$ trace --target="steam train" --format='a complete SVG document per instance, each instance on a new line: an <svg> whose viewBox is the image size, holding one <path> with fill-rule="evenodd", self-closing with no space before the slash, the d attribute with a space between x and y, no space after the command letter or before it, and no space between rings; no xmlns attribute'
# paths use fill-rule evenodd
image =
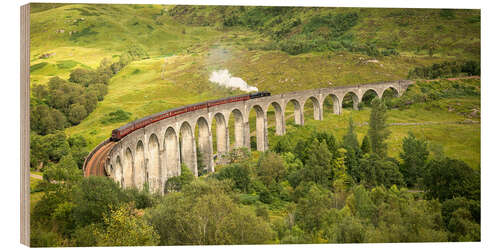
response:
<svg viewBox="0 0 500 250"><path fill-rule="evenodd" d="M160 112L134 121L124 125L118 128L113 130L110 139L112 141L119 141L120 139L136 130L144 127L152 123L171 117L179 115L184 113L202 109L208 108L219 105L235 102L243 101L272 95L268 92L258 92L256 93L248 94L236 96L214 100L198 103L176 108L171 109Z"/></svg>

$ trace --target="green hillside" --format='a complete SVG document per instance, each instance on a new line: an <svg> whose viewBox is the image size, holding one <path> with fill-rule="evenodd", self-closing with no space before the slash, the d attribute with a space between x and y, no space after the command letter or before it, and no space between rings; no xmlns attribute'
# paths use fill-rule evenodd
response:
<svg viewBox="0 0 500 250"><path fill-rule="evenodd" d="M413 68L446 61L479 60L480 30L479 10L381 9L339 8L271 8L202 6L54 4L34 4L31 17L31 84L44 84L55 75L68 80L70 72L77 68L97 68L104 57L114 61L130 46L138 46L147 51L150 58L133 62L112 77L104 100L99 102L96 109L77 126L69 127L66 131L69 135L80 134L90 141L89 149L107 137L112 129L134 119L168 108L213 98L240 93L239 90L224 89L208 81L210 73L215 70L226 69L234 76L242 78L252 86L275 93L305 89L404 79ZM111 113L120 109L132 114L126 121L103 124L103 120ZM309 46L303 53L290 53L289 48ZM286 46L286 42L293 43L298 42L295 47Z"/></svg>

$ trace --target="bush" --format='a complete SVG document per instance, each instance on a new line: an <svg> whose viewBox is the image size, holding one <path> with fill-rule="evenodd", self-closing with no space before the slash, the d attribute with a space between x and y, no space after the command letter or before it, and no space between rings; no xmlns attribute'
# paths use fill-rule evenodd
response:
<svg viewBox="0 0 500 250"><path fill-rule="evenodd" d="M195 177L191 171L185 164L181 164L181 175L172 177L167 180L165 184L164 191L166 193L177 192L181 190L185 186L189 184L193 181Z"/></svg>
<svg viewBox="0 0 500 250"><path fill-rule="evenodd" d="M106 177L98 177L90 176L90 177L82 179L74 188L72 192L72 199L75 204L73 218L77 226L82 227L94 223L100 223L104 222L104 216L110 216L111 210L119 208L120 203L128 201L127 197L118 184L111 179Z"/></svg>
<svg viewBox="0 0 500 250"><path fill-rule="evenodd" d="M31 108L30 121L30 129L33 131L38 133L42 135L53 133L58 130L61 130L65 128L67 124L67 120L63 113L56 109L50 107L45 104L41 104L35 106Z"/></svg>
<svg viewBox="0 0 500 250"><path fill-rule="evenodd" d="M451 77L455 77L463 75L471 76L476 75L480 75L480 63L476 61L467 61L463 62L455 61L447 61L449 62L438 63L425 67L416 67L412 70L409 71L408 78L411 79L419 78L426 79L447 78Z"/></svg>
<svg viewBox="0 0 500 250"><path fill-rule="evenodd" d="M74 104L72 104L69 111L68 116L69 121L74 125L79 124L81 120L83 120L87 115L88 114L86 108L82 105L78 103Z"/></svg>
<svg viewBox="0 0 500 250"><path fill-rule="evenodd" d="M218 180L229 179L233 181L234 185L234 187L244 192L248 191L251 182L250 175L250 170L246 167L234 164L234 165L227 166L219 170L215 175L215 176Z"/></svg>
<svg viewBox="0 0 500 250"><path fill-rule="evenodd" d="M432 198L436 198L442 201L460 196L473 200L480 200L480 176L479 172L472 169L464 162L460 160L446 158L441 160L431 160L427 166L427 174L424 179L424 186L428 197Z"/></svg>
<svg viewBox="0 0 500 250"><path fill-rule="evenodd" d="M69 81L75 83L79 84L86 87L94 83L95 83L97 75L96 74L93 70L89 69L79 68L77 68L70 73Z"/></svg>
<svg viewBox="0 0 500 250"><path fill-rule="evenodd" d="M126 121L130 118L131 114L130 112L127 112L121 109L116 109L118 110L109 113L104 117L100 120L102 124L109 124L121 122Z"/></svg>

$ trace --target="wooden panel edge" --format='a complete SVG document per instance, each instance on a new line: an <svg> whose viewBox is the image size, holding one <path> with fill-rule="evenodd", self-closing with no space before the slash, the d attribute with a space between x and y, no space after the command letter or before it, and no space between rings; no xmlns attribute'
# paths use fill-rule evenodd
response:
<svg viewBox="0 0 500 250"><path fill-rule="evenodd" d="M21 218L20 233L20 240L23 245L30 246L30 164L29 153L30 143L29 139L30 127L30 114L29 110L30 94L29 74L30 64L30 3L22 5L20 11L20 63L20 100L21 104L20 111L20 132L21 136L20 151L21 178L20 182L21 188L20 197L21 205L20 220Z"/></svg>

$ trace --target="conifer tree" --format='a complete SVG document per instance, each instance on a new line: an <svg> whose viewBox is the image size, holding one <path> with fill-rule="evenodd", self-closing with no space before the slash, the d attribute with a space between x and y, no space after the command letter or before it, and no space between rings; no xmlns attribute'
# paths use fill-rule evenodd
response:
<svg viewBox="0 0 500 250"><path fill-rule="evenodd" d="M370 116L369 125L368 135L370 139L371 146L372 152L382 158L385 158L387 154L387 143L384 141L389 137L390 132L387 127L386 121L387 117L386 110L387 110L385 105L379 98L375 98L372 102L372 108Z"/></svg>
<svg viewBox="0 0 500 250"><path fill-rule="evenodd" d="M349 125L347 134L343 137L343 143L345 147L349 147L354 150L357 151L359 148L359 144L357 139L357 135L356 135L354 122L351 115L351 117L349 119Z"/></svg>
<svg viewBox="0 0 500 250"><path fill-rule="evenodd" d="M364 154L370 153L371 151L371 145L368 135L365 135L362 142L361 148L361 152Z"/></svg>

